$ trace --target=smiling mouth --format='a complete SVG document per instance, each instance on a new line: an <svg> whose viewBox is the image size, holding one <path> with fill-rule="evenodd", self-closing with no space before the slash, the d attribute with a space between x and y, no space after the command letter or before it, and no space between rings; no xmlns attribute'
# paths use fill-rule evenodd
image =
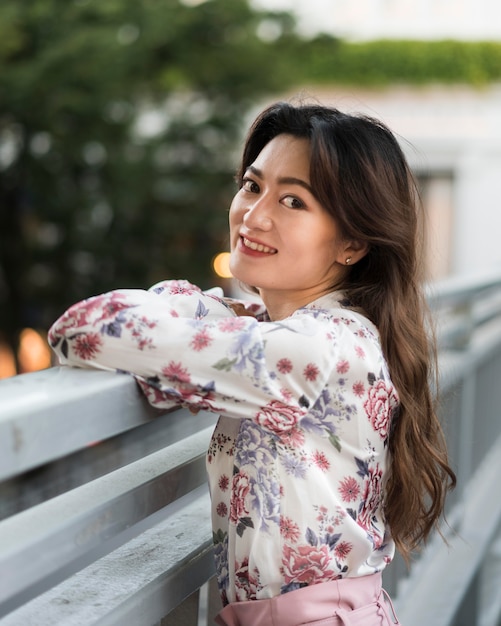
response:
<svg viewBox="0 0 501 626"><path fill-rule="evenodd" d="M262 244L251 241L244 237L241 237L244 246L253 250L256 251L269 254L276 254L277 250L269 247Z"/></svg>

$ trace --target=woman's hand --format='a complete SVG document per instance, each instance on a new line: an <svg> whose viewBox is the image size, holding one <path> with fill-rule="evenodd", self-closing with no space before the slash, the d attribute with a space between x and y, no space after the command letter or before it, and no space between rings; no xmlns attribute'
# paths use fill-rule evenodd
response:
<svg viewBox="0 0 501 626"><path fill-rule="evenodd" d="M256 317L254 313L246 308L242 302L225 297L223 300L235 313L238 316L245 316Z"/></svg>

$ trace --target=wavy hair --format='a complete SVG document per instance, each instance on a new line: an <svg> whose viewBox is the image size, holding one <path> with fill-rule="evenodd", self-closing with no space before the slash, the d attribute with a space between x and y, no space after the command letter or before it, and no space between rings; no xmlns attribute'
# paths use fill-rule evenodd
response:
<svg viewBox="0 0 501 626"><path fill-rule="evenodd" d="M443 432L436 414L430 386L431 377L436 371L436 352L421 284L422 211L415 181L399 144L392 132L381 122L368 116L345 114L336 109L315 104L294 106L281 101L264 110L253 123L247 137L237 178L242 179L245 171L269 141L278 135L287 134L310 141L310 183L318 200L333 216L345 239L366 243L368 253L354 265L347 267L339 283L332 288L342 289L353 306L361 309L378 327L389 370L400 399L399 413L393 419L389 444L391 463L385 490L385 515L397 548L407 561L412 551L425 541L442 516L447 490L455 486L456 478L449 465Z"/></svg>

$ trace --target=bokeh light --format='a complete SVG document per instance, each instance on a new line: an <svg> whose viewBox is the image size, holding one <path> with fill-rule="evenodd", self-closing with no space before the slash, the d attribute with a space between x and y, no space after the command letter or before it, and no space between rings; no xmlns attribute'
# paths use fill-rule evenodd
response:
<svg viewBox="0 0 501 626"><path fill-rule="evenodd" d="M0 379L7 378L13 376L17 373L16 371L16 367L13 353L9 346L5 344L0 344Z"/></svg>
<svg viewBox="0 0 501 626"><path fill-rule="evenodd" d="M229 266L230 256L230 252L221 252L214 257L212 263L213 269L217 276L224 278L231 278L232 276Z"/></svg>
<svg viewBox="0 0 501 626"><path fill-rule="evenodd" d="M26 328L21 332L20 339L20 344L18 353L19 367L20 371L24 373L36 371L50 367L51 363L51 353L48 344L36 330L30 328Z"/></svg>

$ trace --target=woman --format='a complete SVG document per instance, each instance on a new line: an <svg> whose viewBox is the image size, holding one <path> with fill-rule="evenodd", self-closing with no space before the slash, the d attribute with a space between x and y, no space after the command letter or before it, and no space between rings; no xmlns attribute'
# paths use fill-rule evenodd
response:
<svg viewBox="0 0 501 626"><path fill-rule="evenodd" d="M398 623L381 594L381 572L393 557L395 544L405 558L427 537L442 513L446 490L454 481L429 389L430 346L424 325L423 301L418 282L418 210L414 182L399 145L389 130L378 121L317 105L297 106L279 102L261 113L249 131L238 176L239 189L230 208L231 268L235 277L258 292L265 309L226 300L183 281L165 281L147 291L123 289L89 299L70 308L52 327L49 340L63 363L130 372L137 379L152 404L158 407L178 405L220 412L206 461L210 484L218 581L224 606L216 621L224 625L361 624L371 626Z"/></svg>

